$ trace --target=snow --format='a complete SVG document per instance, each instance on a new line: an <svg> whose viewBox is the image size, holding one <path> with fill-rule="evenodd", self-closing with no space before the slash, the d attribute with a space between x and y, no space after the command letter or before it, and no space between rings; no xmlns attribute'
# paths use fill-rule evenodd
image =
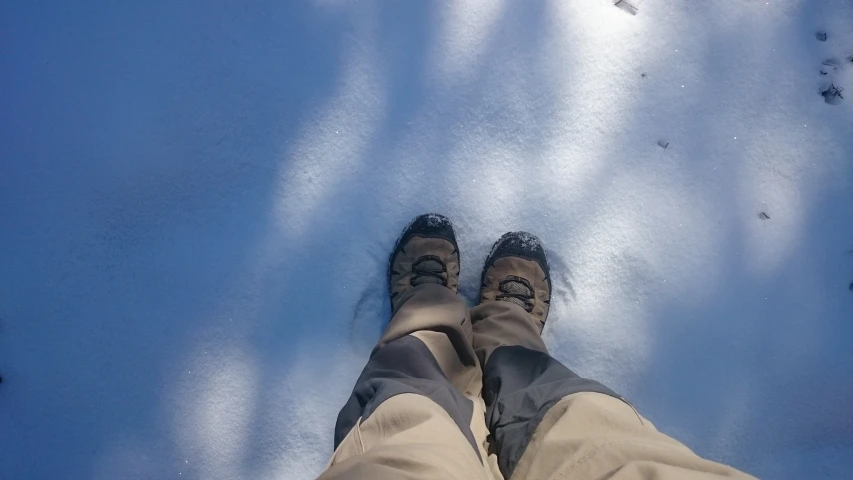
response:
<svg viewBox="0 0 853 480"><path fill-rule="evenodd" d="M462 258L462 293L473 302L481 265L493 242L506 231L527 230L541 238L549 256L555 288L545 338L554 355L582 375L596 378L627 397L660 428L703 455L769 478L845 478L853 466L853 348L853 293L853 162L853 4L848 0L644 1L633 16L606 0L579 2L327 2L4 2L0 8L0 440L0 476L7 478L313 478L331 455L334 421L390 312L384 281L387 256L402 228L418 213L439 212L454 221ZM831 82L852 94L833 106L820 95ZM827 59L838 60L830 78L819 73Z"/></svg>

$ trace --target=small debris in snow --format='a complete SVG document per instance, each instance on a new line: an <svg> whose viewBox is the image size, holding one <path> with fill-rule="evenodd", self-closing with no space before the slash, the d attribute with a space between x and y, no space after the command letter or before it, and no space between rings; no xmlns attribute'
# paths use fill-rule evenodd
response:
<svg viewBox="0 0 853 480"><path fill-rule="evenodd" d="M641 76L642 78L646 78L647 77L647 73L643 72L642 71Z"/></svg>
<svg viewBox="0 0 853 480"><path fill-rule="evenodd" d="M820 71L821 74L826 75L830 73L833 73L837 71L839 67L839 63L835 58L831 58L822 62L822 67Z"/></svg>
<svg viewBox="0 0 853 480"><path fill-rule="evenodd" d="M636 15L638 11L638 8L628 2L624 0L617 0L614 5L624 11L632 15Z"/></svg>
<svg viewBox="0 0 853 480"><path fill-rule="evenodd" d="M763 211L759 213L759 218L763 220L767 220L770 219L769 215Z"/></svg>
<svg viewBox="0 0 853 480"><path fill-rule="evenodd" d="M820 31L816 33L816 36L817 40L822 41L822 42L827 40L827 36L828 37L826 32L824 32Z"/></svg>
<svg viewBox="0 0 853 480"><path fill-rule="evenodd" d="M844 98L841 93L844 89L842 87L838 87L831 83L826 89L822 89L821 94L824 98L827 104L836 105L840 103Z"/></svg>
<svg viewBox="0 0 853 480"><path fill-rule="evenodd" d="M663 140L659 140L657 143L657 145L664 149L666 149L668 146L669 142L667 142Z"/></svg>

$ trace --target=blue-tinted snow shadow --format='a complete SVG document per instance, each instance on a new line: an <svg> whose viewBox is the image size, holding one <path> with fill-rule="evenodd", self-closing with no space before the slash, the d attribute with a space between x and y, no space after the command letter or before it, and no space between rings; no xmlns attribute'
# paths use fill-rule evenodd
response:
<svg viewBox="0 0 853 480"><path fill-rule="evenodd" d="M199 332L213 325L250 321L238 311L215 310L223 297L251 297L253 285L236 292L232 280L240 277L269 228L267 212L275 194L282 144L296 135L296 127L333 88L340 69L338 54L347 32L343 16L299 5L218 4L148 4L144 6L4 5L3 131L2 222L2 360L2 424L4 473L12 478L88 478L109 475L113 467L132 472L135 458L103 459L122 447L164 461L152 471L145 460L134 474L146 477L170 476L185 457L161 439L172 437L169 412L163 413L164 391L184 374L181 370ZM287 285L277 285L263 293L280 297L290 294ZM260 312L284 318L281 310Z"/></svg>
<svg viewBox="0 0 853 480"><path fill-rule="evenodd" d="M843 260L843 239L838 233L853 234L841 216L815 213L804 226L806 234L797 245L797 254L768 276L756 274L736 252L745 252L739 234L730 238L721 255L722 278L735 279L722 285L710 282L705 301L671 298L661 302L652 301L647 311L656 347L638 379L625 387L630 398L660 429L687 443L699 454L739 466L761 477L779 478L781 465L809 469L808 462L802 463L789 452L823 449L819 470L833 478L848 469L843 446L852 444L853 418L846 406L853 390L850 374L853 358L846 341L853 331L849 318L849 297L844 280L851 268ZM825 212L850 195L828 194L813 210ZM797 469L783 476L795 479Z"/></svg>

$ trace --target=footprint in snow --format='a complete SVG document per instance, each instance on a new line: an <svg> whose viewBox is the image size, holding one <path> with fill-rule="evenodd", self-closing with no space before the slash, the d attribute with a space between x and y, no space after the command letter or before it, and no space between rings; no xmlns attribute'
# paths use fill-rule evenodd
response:
<svg viewBox="0 0 853 480"><path fill-rule="evenodd" d="M383 275L376 274L367 278L366 284L355 306L349 329L349 343L356 352L369 352L379 339L390 319L390 300L388 299L387 282Z"/></svg>
<svg viewBox="0 0 853 480"><path fill-rule="evenodd" d="M558 320L559 315L553 315L555 308L559 305L569 305L576 300L577 295L573 286L574 276L567 260L564 255L560 254L554 250L546 249L546 256L549 264L552 287L551 302L551 310L548 321L553 323Z"/></svg>

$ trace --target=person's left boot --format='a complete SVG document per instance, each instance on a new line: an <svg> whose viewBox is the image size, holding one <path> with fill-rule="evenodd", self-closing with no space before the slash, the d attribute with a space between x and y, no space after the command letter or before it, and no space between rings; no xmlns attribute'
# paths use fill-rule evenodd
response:
<svg viewBox="0 0 853 480"><path fill-rule="evenodd" d="M452 223L446 217L436 214L426 214L416 217L402 233L390 257L389 266L389 287L391 299L392 315L402 305L401 294L425 284L438 284L457 292L460 267L460 259Z"/></svg>

